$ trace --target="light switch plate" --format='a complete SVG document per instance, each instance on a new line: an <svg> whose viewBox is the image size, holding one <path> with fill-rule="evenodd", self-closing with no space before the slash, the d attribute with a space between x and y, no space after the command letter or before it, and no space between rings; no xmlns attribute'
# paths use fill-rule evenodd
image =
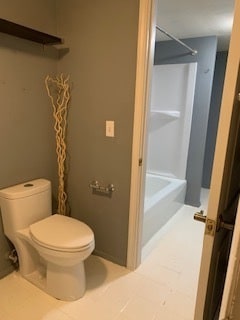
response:
<svg viewBox="0 0 240 320"><path fill-rule="evenodd" d="M115 125L114 121L106 120L106 137L113 137L115 136L114 131L114 123Z"/></svg>

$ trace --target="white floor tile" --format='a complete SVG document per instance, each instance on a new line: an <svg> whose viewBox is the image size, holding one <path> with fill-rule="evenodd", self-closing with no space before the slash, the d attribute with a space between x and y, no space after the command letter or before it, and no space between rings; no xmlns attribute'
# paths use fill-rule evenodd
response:
<svg viewBox="0 0 240 320"><path fill-rule="evenodd" d="M159 306L155 303L149 300L145 299L141 297L133 297L129 302L121 313L131 320L137 319L140 320L153 320L157 311L158 307Z"/></svg>

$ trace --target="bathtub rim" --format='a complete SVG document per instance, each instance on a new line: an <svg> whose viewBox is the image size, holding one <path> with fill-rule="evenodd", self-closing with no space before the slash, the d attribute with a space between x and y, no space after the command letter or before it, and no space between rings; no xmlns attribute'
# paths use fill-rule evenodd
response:
<svg viewBox="0 0 240 320"><path fill-rule="evenodd" d="M144 199L144 215L146 214L148 210L149 210L160 201L166 198L168 195L170 193L176 189L180 187L185 187L187 183L187 181L186 180L163 176L158 174L146 172L145 188L145 192L146 194L147 182L147 178L150 178L161 179L169 182L169 184L161 189L150 197Z"/></svg>

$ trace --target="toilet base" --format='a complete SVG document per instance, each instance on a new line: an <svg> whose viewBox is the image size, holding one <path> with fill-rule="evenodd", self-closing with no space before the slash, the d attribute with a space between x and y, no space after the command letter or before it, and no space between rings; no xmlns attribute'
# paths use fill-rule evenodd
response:
<svg viewBox="0 0 240 320"><path fill-rule="evenodd" d="M35 271L29 274L25 275L23 275L24 278L40 289L46 292L46 278L39 270L35 270Z"/></svg>
<svg viewBox="0 0 240 320"><path fill-rule="evenodd" d="M57 299L65 301L73 301L77 300L83 296L85 292L86 288L86 281L85 276L84 261L78 264L70 267L61 267L52 263L48 263L47 270L41 267L29 274L22 276L27 280L40 289Z"/></svg>
<svg viewBox="0 0 240 320"><path fill-rule="evenodd" d="M77 265L65 267L67 266L62 267L58 265L48 262L47 268L46 285L46 290L49 294L58 299L66 301L72 301L76 300L80 298L85 294L86 285L84 264L85 263L81 262Z"/></svg>

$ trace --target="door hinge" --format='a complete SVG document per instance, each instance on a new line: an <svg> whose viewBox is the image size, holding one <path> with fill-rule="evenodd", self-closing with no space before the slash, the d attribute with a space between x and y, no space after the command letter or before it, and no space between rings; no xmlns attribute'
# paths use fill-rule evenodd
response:
<svg viewBox="0 0 240 320"><path fill-rule="evenodd" d="M143 159L141 158L139 158L138 163L139 166L142 166L143 162Z"/></svg>

